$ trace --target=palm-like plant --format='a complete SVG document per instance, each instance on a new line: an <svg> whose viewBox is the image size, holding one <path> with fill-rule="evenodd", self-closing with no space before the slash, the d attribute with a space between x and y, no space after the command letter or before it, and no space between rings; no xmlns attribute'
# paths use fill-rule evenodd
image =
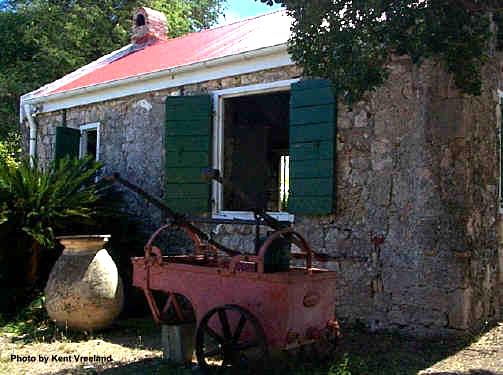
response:
<svg viewBox="0 0 503 375"><path fill-rule="evenodd" d="M12 259L27 260L28 270L25 276L25 282L32 285L36 279L38 253L40 248L50 248L54 246L56 233L68 226L77 223L91 223L97 211L100 199L109 186L96 182L96 175L100 167L99 163L89 158L79 159L70 159L66 158L53 163L46 169L30 165L29 161L23 161L17 166L0 163L0 263L12 267Z"/></svg>

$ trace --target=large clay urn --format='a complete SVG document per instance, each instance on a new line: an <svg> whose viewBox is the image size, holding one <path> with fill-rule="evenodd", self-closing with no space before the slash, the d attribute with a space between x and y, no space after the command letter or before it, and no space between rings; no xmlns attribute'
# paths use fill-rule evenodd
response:
<svg viewBox="0 0 503 375"><path fill-rule="evenodd" d="M116 265L104 247L110 236L106 235L85 235L81 236L72 236L58 237L65 250L52 268L45 290L46 306L49 317L55 321L57 325L77 330L91 331L106 327L117 317L123 307L123 286Z"/></svg>

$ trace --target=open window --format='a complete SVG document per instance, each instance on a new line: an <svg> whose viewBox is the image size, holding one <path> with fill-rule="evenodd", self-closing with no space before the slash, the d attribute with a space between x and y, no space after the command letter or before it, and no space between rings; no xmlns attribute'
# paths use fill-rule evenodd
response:
<svg viewBox="0 0 503 375"><path fill-rule="evenodd" d="M289 91L231 97L223 100L224 111L223 124L224 130L223 173L236 189L244 193L258 208L273 212L281 212L286 210L289 191L289 180L288 176L289 160ZM223 191L223 211L248 211L252 209L239 195L229 189Z"/></svg>
<svg viewBox="0 0 503 375"><path fill-rule="evenodd" d="M92 156L95 160L99 160L99 123L93 123L80 126L80 138L79 157L81 158L85 156Z"/></svg>
<svg viewBox="0 0 503 375"><path fill-rule="evenodd" d="M213 99L216 116L213 128L213 165L236 189L248 196L253 206L263 209L280 220L293 220L293 216L288 211L290 192L290 86L296 79L265 84L253 85L221 90L214 93ZM213 217L253 219L252 207L233 191L214 182L212 192Z"/></svg>
<svg viewBox="0 0 503 375"><path fill-rule="evenodd" d="M55 152L55 159L58 160L65 157L76 158L81 158L87 155L92 156L95 160L99 160L100 134L100 123L88 123L90 124L81 125L78 129L64 126L56 127Z"/></svg>
<svg viewBox="0 0 503 375"><path fill-rule="evenodd" d="M294 219L292 214L321 215L333 213L335 209L335 179L336 101L332 84L328 81L319 79L305 80L292 79L217 90L209 94L178 96L167 96L166 101L166 136L165 140L166 180L165 198L170 207L184 213L210 213L215 217L243 219L253 219L251 208L256 207L266 210L279 220L290 221ZM247 195L253 203L249 204L229 189L216 182L210 183L201 179L201 170L210 166L215 168L238 189Z"/></svg>

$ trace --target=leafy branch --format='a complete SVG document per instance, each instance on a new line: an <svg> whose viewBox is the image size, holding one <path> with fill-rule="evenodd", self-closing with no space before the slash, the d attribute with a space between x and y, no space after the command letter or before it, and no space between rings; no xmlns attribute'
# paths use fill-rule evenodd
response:
<svg viewBox="0 0 503 375"><path fill-rule="evenodd" d="M341 94L349 104L362 98L365 92L374 90L385 82L389 74L387 67L392 55L409 56L415 64L419 65L426 59L434 57L443 63L447 72L451 73L457 86L462 92L473 95L480 95L482 86L481 69L490 56L493 40L498 50L503 49L503 13L501 0L361 0L357 1L339 0L260 0L266 4L281 3L294 19L289 47L292 57L304 70L304 75L331 79Z"/></svg>

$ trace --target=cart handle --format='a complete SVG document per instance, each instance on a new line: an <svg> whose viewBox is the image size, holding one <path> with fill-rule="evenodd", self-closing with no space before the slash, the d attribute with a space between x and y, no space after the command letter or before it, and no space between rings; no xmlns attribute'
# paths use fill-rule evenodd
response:
<svg viewBox="0 0 503 375"><path fill-rule="evenodd" d="M152 235L149 239L144 248L146 258L150 258L154 252L154 256L159 259L159 263L162 263L162 255L159 250L158 252L156 247L152 245L154 241L158 236L162 232L167 229L171 227L178 227L184 230L186 233L194 243L196 252L196 254L201 253L202 251L203 244L200 238L195 232L190 229L192 228L182 225L178 225L171 223L164 225L157 229Z"/></svg>

